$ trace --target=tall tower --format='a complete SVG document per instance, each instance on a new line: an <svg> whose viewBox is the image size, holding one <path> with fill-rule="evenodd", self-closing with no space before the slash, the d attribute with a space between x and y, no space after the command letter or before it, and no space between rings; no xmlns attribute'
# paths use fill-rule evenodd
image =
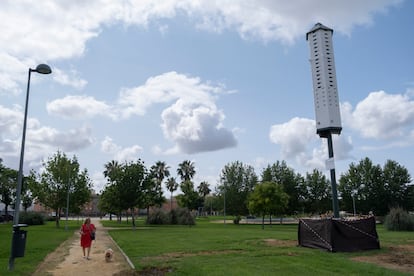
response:
<svg viewBox="0 0 414 276"><path fill-rule="evenodd" d="M327 133L339 134L342 131L337 86L332 38L333 30L319 23L318 23L306 34L306 38L309 43L310 51L310 59L313 81L314 103L315 109L317 133L322 137L326 137Z"/></svg>
<svg viewBox="0 0 414 276"><path fill-rule="evenodd" d="M330 171L332 192L332 201L334 217L339 218L339 209L336 182L333 148L332 138L332 134L338 134L342 131L336 77L332 39L333 30L319 23L318 23L306 34L306 38L309 43L310 49L310 59L313 81L314 103L315 109L317 134L322 138L327 138L329 158L327 163Z"/></svg>

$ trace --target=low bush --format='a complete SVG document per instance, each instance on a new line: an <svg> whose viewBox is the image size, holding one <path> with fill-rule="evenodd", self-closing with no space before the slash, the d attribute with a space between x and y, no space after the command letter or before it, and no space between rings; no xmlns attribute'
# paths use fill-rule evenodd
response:
<svg viewBox="0 0 414 276"><path fill-rule="evenodd" d="M34 212L23 212L25 213L21 213L19 217L19 223L30 225L43 225L45 220L42 214Z"/></svg>
<svg viewBox="0 0 414 276"><path fill-rule="evenodd" d="M195 218L187 208L179 208L176 210L177 214L177 224L182 225L195 225Z"/></svg>
<svg viewBox="0 0 414 276"><path fill-rule="evenodd" d="M169 212L168 214L160 209L157 209L150 213L147 218L146 223L148 224L165 225L169 224L178 225L195 225L195 221L194 217L188 209L184 208L178 208Z"/></svg>
<svg viewBox="0 0 414 276"><path fill-rule="evenodd" d="M161 225L165 224L169 224L169 219L167 215L167 214L160 209L156 209L147 216L147 218L146 223L149 224Z"/></svg>
<svg viewBox="0 0 414 276"><path fill-rule="evenodd" d="M387 230L396 231L414 231L414 216L409 214L408 212L403 209L399 207L397 208L392 208L389 213L385 218L384 225Z"/></svg>

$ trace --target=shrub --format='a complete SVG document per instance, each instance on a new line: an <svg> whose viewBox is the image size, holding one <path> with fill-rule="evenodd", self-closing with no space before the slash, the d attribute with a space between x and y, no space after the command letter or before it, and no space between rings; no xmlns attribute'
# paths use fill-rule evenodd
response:
<svg viewBox="0 0 414 276"><path fill-rule="evenodd" d="M146 223L149 224L156 224L161 225L165 224L184 225L195 225L195 221L194 217L188 209L184 208L178 208L173 210L172 210L167 214L163 211L161 209L157 209L150 213L147 218Z"/></svg>
<svg viewBox="0 0 414 276"><path fill-rule="evenodd" d="M385 218L384 224L386 229L388 230L395 231L414 231L414 216L409 214L408 212L399 207L397 208L392 208L389 213Z"/></svg>
<svg viewBox="0 0 414 276"><path fill-rule="evenodd" d="M160 225L165 224L169 224L169 219L167 215L160 209L156 209L156 210L150 213L147 217L146 223L149 224L155 224Z"/></svg>
<svg viewBox="0 0 414 276"><path fill-rule="evenodd" d="M44 223L44 218L42 214L34 212L23 212L25 213L21 213L19 217L19 223L30 225L43 225Z"/></svg>
<svg viewBox="0 0 414 276"><path fill-rule="evenodd" d="M178 208L177 210L176 208L177 216L177 224L182 225L195 225L195 218L187 208Z"/></svg>
<svg viewBox="0 0 414 276"><path fill-rule="evenodd" d="M169 214L170 220L170 224L175 225L179 224L178 223L178 216L177 211L178 210L174 209L170 211Z"/></svg>

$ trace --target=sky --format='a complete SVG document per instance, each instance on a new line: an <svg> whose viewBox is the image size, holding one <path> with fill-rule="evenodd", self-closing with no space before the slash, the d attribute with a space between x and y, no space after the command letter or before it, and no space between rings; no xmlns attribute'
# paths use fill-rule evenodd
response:
<svg viewBox="0 0 414 276"><path fill-rule="evenodd" d="M303 175L316 169L328 174L326 163L328 156L327 142L316 134L309 47L305 34L318 22L333 29L333 43L343 132L333 140L337 180L351 165L366 157L382 167L387 160L395 160L414 176L414 164L411 157L414 150L414 21L414 1L402 0L290 0L193 0L125 1L98 0L82 1L26 0L0 1L0 156L4 165L18 170L26 92L29 68L35 69L38 64L47 63L52 69L52 74L44 75L32 72L31 76L24 167L25 174L32 169L39 171L43 162L61 150L70 157L76 156L82 169L87 169L97 193L107 184L103 175L104 165L112 160L120 162L142 160L148 168L158 161L164 161L170 168L171 176L176 177L177 165L185 160L193 161L196 171L194 181L196 186L202 181L207 181L213 190L225 165L237 161L253 166L258 176L267 165L283 160L298 173Z"/></svg>

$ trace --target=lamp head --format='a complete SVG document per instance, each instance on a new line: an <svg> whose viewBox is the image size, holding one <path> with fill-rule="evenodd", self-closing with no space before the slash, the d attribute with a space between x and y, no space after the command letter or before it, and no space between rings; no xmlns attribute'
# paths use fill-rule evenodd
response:
<svg viewBox="0 0 414 276"><path fill-rule="evenodd" d="M46 64L39 64L34 71L35 71L42 74L48 74L52 73L52 71L50 67Z"/></svg>

